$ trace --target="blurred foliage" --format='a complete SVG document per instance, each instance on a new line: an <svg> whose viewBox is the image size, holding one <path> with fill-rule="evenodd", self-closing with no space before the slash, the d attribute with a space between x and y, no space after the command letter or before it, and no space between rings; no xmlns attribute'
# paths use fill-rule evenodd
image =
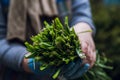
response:
<svg viewBox="0 0 120 80"><path fill-rule="evenodd" d="M107 57L109 57L112 61L113 59L113 63L109 65L113 65L114 67L115 68L111 71L108 71L109 75L114 79L112 80L120 80L120 54L119 55L120 49L119 50L120 44L120 13L119 9L120 11L120 6L118 5L104 5L102 2L102 0L91 0L91 4L92 8L93 18L97 31L96 30L96 35L95 40L97 49L99 49L99 51L106 53Z"/></svg>

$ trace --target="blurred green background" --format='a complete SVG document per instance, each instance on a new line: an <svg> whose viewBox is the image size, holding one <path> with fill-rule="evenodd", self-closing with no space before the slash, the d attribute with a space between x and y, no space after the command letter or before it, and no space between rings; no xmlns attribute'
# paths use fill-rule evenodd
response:
<svg viewBox="0 0 120 80"><path fill-rule="evenodd" d="M97 30L96 33L95 39L96 47L97 48L99 52L105 53L107 57L111 59L114 62L108 64L111 65L115 68L111 71L106 71L112 78L114 80L120 80L120 48L119 50L120 46L120 0L90 0L91 2L93 17L94 22Z"/></svg>

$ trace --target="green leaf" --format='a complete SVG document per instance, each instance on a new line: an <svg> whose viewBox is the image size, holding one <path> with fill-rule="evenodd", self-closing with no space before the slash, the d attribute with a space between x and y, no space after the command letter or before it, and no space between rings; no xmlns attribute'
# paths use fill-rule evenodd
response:
<svg viewBox="0 0 120 80"><path fill-rule="evenodd" d="M40 67L40 69L41 71L47 68L49 66L46 64L42 64Z"/></svg>
<svg viewBox="0 0 120 80"><path fill-rule="evenodd" d="M54 75L52 76L54 80L55 79L58 77L58 76L61 70L62 69L58 69Z"/></svg>

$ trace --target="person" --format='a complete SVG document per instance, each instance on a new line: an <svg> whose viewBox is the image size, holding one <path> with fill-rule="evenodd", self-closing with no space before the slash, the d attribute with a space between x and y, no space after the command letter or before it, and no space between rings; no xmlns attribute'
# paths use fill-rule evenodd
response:
<svg viewBox="0 0 120 80"><path fill-rule="evenodd" d="M36 63L33 62L34 59L25 59L24 56L25 54L29 53L23 43L26 41L30 41L30 36L33 35L37 34L42 28L43 24L42 24L44 20L48 21L49 22L57 16L61 14L58 10L56 10L60 8L57 8L56 4L60 3L60 4L64 1L68 1L69 3L68 7L69 6L71 10L70 26L74 26L73 27L79 39L81 44L81 48L86 57L84 60L78 60L67 65L62 66L63 68L62 72L61 72L63 77L68 80L73 80L78 78L84 74L87 70L93 66L96 58L94 41L93 40L93 36L95 33L95 28L93 24L91 12L90 7L89 0L62 0L58 0L58 3L54 0L49 1L45 0L28 0L30 1L25 0L21 1L22 0L0 0L0 67L0 80L52 80L51 76L55 73L55 68L51 67L45 70L41 71L39 69L40 64ZM80 33L81 31L92 30L92 32ZM34 65L35 63L35 67L34 69Z"/></svg>

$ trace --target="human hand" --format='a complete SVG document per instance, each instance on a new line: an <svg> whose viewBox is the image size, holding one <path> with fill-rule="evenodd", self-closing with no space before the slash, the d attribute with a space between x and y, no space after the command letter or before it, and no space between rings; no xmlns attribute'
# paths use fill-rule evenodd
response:
<svg viewBox="0 0 120 80"><path fill-rule="evenodd" d="M61 66L62 68L60 73L60 77L62 75L63 76L67 79L69 80L76 79L82 76L89 68L89 64L86 64L82 65L82 60L81 59L77 59L79 60L70 63L66 65ZM24 59L24 64L26 64L27 62L27 67L25 67L26 65L24 65L24 66L25 71L33 73L37 75L43 76L48 75L50 76L51 79L52 77L58 69L58 68L53 67L55 68L51 67L50 67L42 71L40 71L40 67L41 63L36 62L35 64L34 59Z"/></svg>
<svg viewBox="0 0 120 80"><path fill-rule="evenodd" d="M91 30L90 26L87 24L82 22L77 24L74 26L74 29L79 39L81 44L81 48L83 52L86 56L86 57L83 61L83 63L89 63L91 68L94 64L96 60L96 55L94 42L92 36L92 32L85 32L83 31L86 31ZM79 33L82 32L83 32L85 33Z"/></svg>
<svg viewBox="0 0 120 80"><path fill-rule="evenodd" d="M29 68L34 74L42 76L48 75L52 78L51 76L55 73L56 69L51 67L49 67L43 70L40 70L40 66L43 65L39 62L35 62L33 58L29 59L28 60L28 66Z"/></svg>
<svg viewBox="0 0 120 80"><path fill-rule="evenodd" d="M87 72L87 71L89 68L89 64L85 63L87 64L82 65L82 60L81 59L77 59L79 60L75 61L63 66L61 70L60 76L59 75L60 80L64 80L63 79L64 77L66 79L69 80L73 80L79 78L86 72ZM63 77L62 79L61 76L62 77Z"/></svg>

